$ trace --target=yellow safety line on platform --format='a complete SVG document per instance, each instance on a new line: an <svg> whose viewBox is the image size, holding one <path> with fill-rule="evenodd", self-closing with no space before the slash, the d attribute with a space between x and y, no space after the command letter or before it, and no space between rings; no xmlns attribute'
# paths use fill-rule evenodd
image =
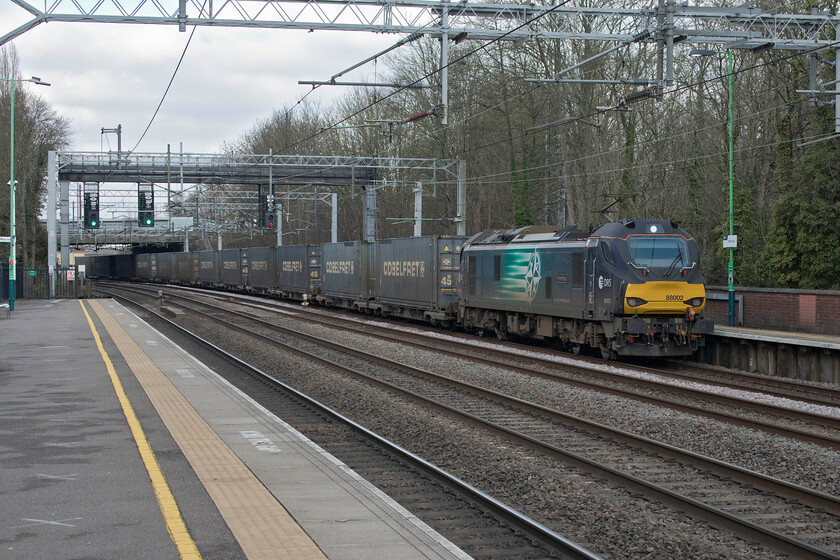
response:
<svg viewBox="0 0 840 560"><path fill-rule="evenodd" d="M117 375L114 366L105 350L94 324L83 303L79 301L94 337L98 349L102 357L145 466L149 475L169 533L173 542L176 546L182 559L193 560L200 560L201 556L187 529L173 496L129 400Z"/></svg>
<svg viewBox="0 0 840 560"><path fill-rule="evenodd" d="M100 302L93 301L89 304L96 313L119 351L147 394L152 404L210 496L245 554L249 560L327 560L325 555L265 486L211 427L157 365Z"/></svg>

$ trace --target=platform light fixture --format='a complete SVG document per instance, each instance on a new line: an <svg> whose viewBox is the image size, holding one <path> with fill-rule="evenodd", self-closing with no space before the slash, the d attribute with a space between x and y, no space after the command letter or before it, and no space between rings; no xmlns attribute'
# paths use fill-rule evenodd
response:
<svg viewBox="0 0 840 560"><path fill-rule="evenodd" d="M17 182L14 177L14 164L15 160L14 155L14 113L15 105L14 94L16 82L29 82L37 85L50 86L50 84L41 80L40 78L34 76L28 79L14 78L0 78L0 81L4 81L10 83L10 179L8 183L10 190L10 239L9 276L9 310L13 312L16 293L16 228L15 215L16 211L15 194L16 186Z"/></svg>

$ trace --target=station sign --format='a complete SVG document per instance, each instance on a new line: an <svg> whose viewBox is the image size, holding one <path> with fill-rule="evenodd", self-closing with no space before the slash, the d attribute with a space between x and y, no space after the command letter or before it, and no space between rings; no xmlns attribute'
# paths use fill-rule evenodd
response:
<svg viewBox="0 0 840 560"><path fill-rule="evenodd" d="M737 235L728 235L723 238L723 248L737 248Z"/></svg>

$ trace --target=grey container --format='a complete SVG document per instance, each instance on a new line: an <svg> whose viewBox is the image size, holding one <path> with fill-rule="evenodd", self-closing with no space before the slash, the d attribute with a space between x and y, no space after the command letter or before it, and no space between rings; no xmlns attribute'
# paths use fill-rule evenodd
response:
<svg viewBox="0 0 840 560"><path fill-rule="evenodd" d="M321 245L307 245L309 279L309 289L311 294L316 294L320 292L321 282L321 272L322 268L321 249Z"/></svg>
<svg viewBox="0 0 840 560"><path fill-rule="evenodd" d="M350 242L322 244L321 252L321 294L318 298L328 304L339 305L345 307L355 307L366 308L366 302L372 297L371 279L368 270L368 259L373 250L372 244L364 242L355 241Z"/></svg>
<svg viewBox="0 0 840 560"><path fill-rule="evenodd" d="M114 264L114 275L117 279L124 280L134 279L136 275L135 255L131 254L120 254L114 256L113 260Z"/></svg>
<svg viewBox="0 0 840 560"><path fill-rule="evenodd" d="M458 278L461 248L467 237L447 237L428 236L377 240L372 263L374 307L380 309L382 313L431 320L453 320L457 311L458 293Z"/></svg>
<svg viewBox="0 0 840 560"><path fill-rule="evenodd" d="M222 284L229 287L236 287L245 286L242 280L241 269L242 265L241 258L241 249L223 249L220 254L220 279Z"/></svg>
<svg viewBox="0 0 840 560"><path fill-rule="evenodd" d="M275 247L259 247L248 249L248 263L249 267L248 280L248 285L259 291L274 291L278 289L277 268L277 255Z"/></svg>
<svg viewBox="0 0 840 560"><path fill-rule="evenodd" d="M162 282L171 282L175 280L175 253L159 253L156 255L157 265L157 270L156 279Z"/></svg>
<svg viewBox="0 0 840 560"><path fill-rule="evenodd" d="M156 260L153 260L154 254L150 253L136 254L136 274L138 279L144 281L149 281L155 278L156 272L153 267L156 267Z"/></svg>
<svg viewBox="0 0 840 560"><path fill-rule="evenodd" d="M221 284L219 261L220 254L215 251L209 250L199 251L199 262L198 277L200 283L211 286Z"/></svg>
<svg viewBox="0 0 840 560"><path fill-rule="evenodd" d="M277 266L281 291L284 296L299 299L303 299L304 294L309 294L310 290L308 250L306 245L279 246L276 250Z"/></svg>
<svg viewBox="0 0 840 560"><path fill-rule="evenodd" d="M185 284L191 284L197 282L198 260L198 252L180 252L175 254L175 280L180 283Z"/></svg>

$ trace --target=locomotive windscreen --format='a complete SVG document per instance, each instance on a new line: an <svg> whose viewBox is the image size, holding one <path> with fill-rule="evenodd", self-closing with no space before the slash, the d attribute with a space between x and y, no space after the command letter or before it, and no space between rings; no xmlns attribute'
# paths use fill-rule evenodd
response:
<svg viewBox="0 0 840 560"><path fill-rule="evenodd" d="M673 236L631 236L628 240L628 244L634 264L640 267L651 268L665 268L690 266L688 248L685 238Z"/></svg>

